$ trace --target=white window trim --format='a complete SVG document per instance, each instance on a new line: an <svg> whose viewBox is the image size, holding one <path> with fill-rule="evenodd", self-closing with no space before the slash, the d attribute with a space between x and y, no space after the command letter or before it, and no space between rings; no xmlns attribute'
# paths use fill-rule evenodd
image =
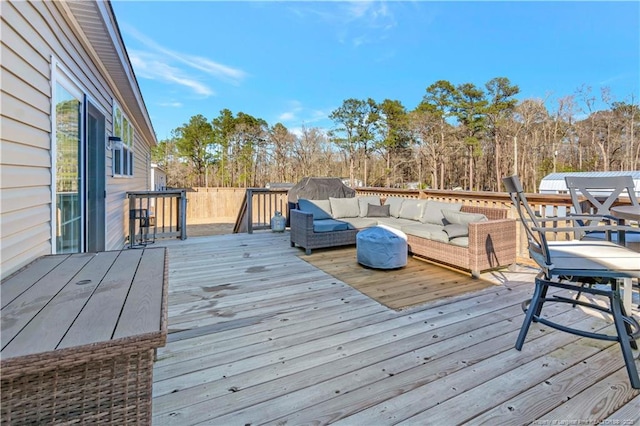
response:
<svg viewBox="0 0 640 426"><path fill-rule="evenodd" d="M134 161L135 157L134 153L135 141L135 131L131 121L118 102L114 99L112 99L112 134L115 136L120 136L123 140L125 142L121 135L116 135L116 119L117 115L116 111L119 110L121 115L127 122L130 133L130 146L125 145L121 148L117 150L112 147L112 177L119 178L134 178ZM116 151L120 151L118 173L116 173ZM126 173L122 173L125 166L129 168ZM129 157L128 161L124 161L125 154Z"/></svg>

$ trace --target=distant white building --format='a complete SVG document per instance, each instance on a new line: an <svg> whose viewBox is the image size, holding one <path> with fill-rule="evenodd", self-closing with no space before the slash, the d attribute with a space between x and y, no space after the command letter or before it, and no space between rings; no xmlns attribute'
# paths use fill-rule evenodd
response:
<svg viewBox="0 0 640 426"><path fill-rule="evenodd" d="M624 176L631 175L634 181L635 191L637 196L640 197L640 171L611 171L607 172L579 172L553 173L546 176L541 180L538 192L544 194L568 194L569 192L565 180L565 176L588 177L597 177Z"/></svg>
<svg viewBox="0 0 640 426"><path fill-rule="evenodd" d="M162 191L166 190L167 182L166 172L159 166L155 163L151 163L150 180L151 178L151 190L156 191Z"/></svg>
<svg viewBox="0 0 640 426"><path fill-rule="evenodd" d="M363 187L364 185L362 180L354 178L354 187ZM343 184L347 186L351 187L351 183L350 178L346 177L347 178L341 178Z"/></svg>
<svg viewBox="0 0 640 426"><path fill-rule="evenodd" d="M542 194L568 194L569 192L565 180L565 176L590 177L597 177L624 176L632 175L636 194L640 198L640 171L612 171L610 172L577 172L553 173L546 176L541 180L538 192ZM559 206L554 214L554 207L548 206L545 212L545 217L554 216L566 216L567 212L567 208ZM574 212L574 208L570 206L569 211ZM539 213L543 214L542 209ZM541 205L540 209L544 208Z"/></svg>

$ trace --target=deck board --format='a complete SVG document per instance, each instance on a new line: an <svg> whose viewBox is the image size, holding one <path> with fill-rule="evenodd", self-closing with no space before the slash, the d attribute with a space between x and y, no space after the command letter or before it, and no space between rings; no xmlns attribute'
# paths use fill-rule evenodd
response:
<svg viewBox="0 0 640 426"><path fill-rule="evenodd" d="M125 303L122 309L119 322L114 332L113 338L125 337L137 334L152 333L160 327L159 321L161 317L163 293L154 287L163 284L164 270L158 265L164 265L165 251L157 249L147 249L143 253Z"/></svg>
<svg viewBox="0 0 640 426"><path fill-rule="evenodd" d="M0 305L3 308L49 273L66 259L61 256L43 256L34 261L26 267L15 273L3 281L0 293ZM19 271L20 276L17 275Z"/></svg>
<svg viewBox="0 0 640 426"><path fill-rule="evenodd" d="M522 320L521 302L532 295L534 271L523 268L482 275L495 284L479 290L471 285L457 294L446 293L453 285L441 283L450 271L428 274L427 280L420 276L425 270L420 266L392 278L397 294L376 283L380 299L410 300L419 304L400 310L389 308L302 259L304 251L290 247L287 233L258 232L160 242L169 248L169 336L167 346L159 349L154 371L153 425L228 424L418 424L491 423L520 424L539 420L633 420L640 409L640 392L630 388L618 344L577 337L533 324L522 351L513 348ZM545 308L544 315L594 330L611 329L607 320L558 303ZM312 256L323 257L323 270L349 267L337 265L343 257L333 250L315 250Z"/></svg>
<svg viewBox="0 0 640 426"><path fill-rule="evenodd" d="M142 251L137 250L125 253L119 251L113 265L102 278L100 285L86 305L61 342L58 348L70 348L82 344L107 340L111 339L117 324L140 258Z"/></svg>
<svg viewBox="0 0 640 426"><path fill-rule="evenodd" d="M107 271L113 261L101 262L94 255L66 284L58 294L40 311L40 315L36 316L26 325L22 331L3 352L3 356L10 356L14 353L26 354L43 352L57 347L68 332L79 313L81 308L91 296L100 282L101 278ZM118 252L106 252L103 256L109 259L115 259ZM47 333L39 333L43 329L47 329ZM87 284L77 285L78 282ZM95 333L95 328L90 331Z"/></svg>
<svg viewBox="0 0 640 426"><path fill-rule="evenodd" d="M88 254L70 258L64 258L63 262L55 268L51 269L51 274L46 279L37 281L42 285L32 285L3 308L3 320L1 328L2 342L2 349L5 350L12 342L15 336L36 317L55 295L57 295L90 260L92 256ZM35 278L27 268L26 273L29 279ZM17 350L13 350L9 348L7 353L21 353ZM41 263L36 263L36 269L40 269Z"/></svg>

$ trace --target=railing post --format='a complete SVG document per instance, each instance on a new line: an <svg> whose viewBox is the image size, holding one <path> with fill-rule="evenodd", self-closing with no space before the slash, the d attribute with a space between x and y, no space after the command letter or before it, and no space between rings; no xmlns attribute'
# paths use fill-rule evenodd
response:
<svg viewBox="0 0 640 426"><path fill-rule="evenodd" d="M135 219L132 218L132 212L135 208L135 203L136 195L130 193L126 195L128 195L129 201L129 215L128 213L129 221L129 248L133 248L135 231Z"/></svg>
<svg viewBox="0 0 640 426"><path fill-rule="evenodd" d="M187 204L186 191L182 189L179 201L180 206L179 210L180 231L181 229L180 238L182 240L186 240L187 238L186 213L187 215Z"/></svg>
<svg viewBox="0 0 640 426"><path fill-rule="evenodd" d="M253 212L252 203L253 193L251 188L247 188L246 192L247 218L247 233L252 235L253 231Z"/></svg>

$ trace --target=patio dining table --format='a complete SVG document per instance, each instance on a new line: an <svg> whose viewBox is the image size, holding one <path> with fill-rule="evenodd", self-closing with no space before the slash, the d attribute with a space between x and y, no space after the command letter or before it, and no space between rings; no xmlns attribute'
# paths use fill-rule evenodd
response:
<svg viewBox="0 0 640 426"><path fill-rule="evenodd" d="M619 219L619 224L624 225L626 220L640 221L640 206L626 205L616 206L610 208L610 214ZM623 302L625 309L629 313L631 312L632 298L632 278L626 278L623 285L624 293L623 298L624 298ZM621 245L625 245L626 241L626 232L621 230L618 234L618 240Z"/></svg>
<svg viewBox="0 0 640 426"><path fill-rule="evenodd" d="M619 219L619 224L624 225L627 220L640 221L640 206L626 205L622 206L615 206L610 208L610 214L615 217ZM625 244L625 232L621 231L619 236L619 240L620 244Z"/></svg>

